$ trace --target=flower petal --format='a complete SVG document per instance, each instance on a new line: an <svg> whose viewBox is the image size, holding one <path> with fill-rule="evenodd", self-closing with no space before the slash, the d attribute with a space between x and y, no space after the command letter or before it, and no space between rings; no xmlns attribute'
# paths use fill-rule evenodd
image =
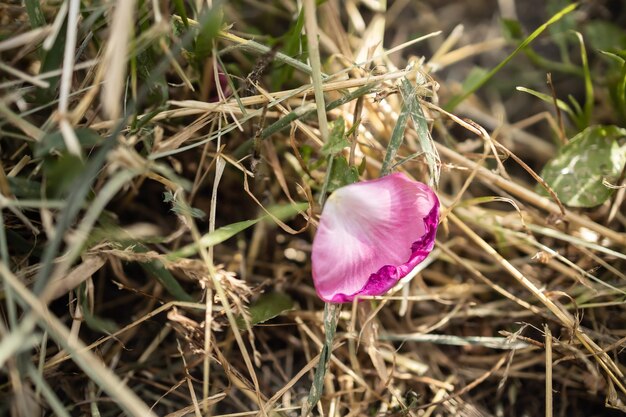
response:
<svg viewBox="0 0 626 417"><path fill-rule="evenodd" d="M352 184L336 190L327 200L313 244L312 255L313 280L318 294L326 302L349 302L359 295L380 295L387 291L425 259L433 248L439 213L439 202L434 192L426 185L409 179L400 172L379 179Z"/></svg>
<svg viewBox="0 0 626 417"><path fill-rule="evenodd" d="M217 79L219 83L219 87L222 91L225 97L229 97L232 93L232 92L228 83L228 76L224 72L220 65L218 69ZM216 102L220 100L218 91L218 87L213 85L211 89L211 95L208 101L211 102ZM211 82L214 83L214 78L211 78ZM214 73L210 75L214 76Z"/></svg>

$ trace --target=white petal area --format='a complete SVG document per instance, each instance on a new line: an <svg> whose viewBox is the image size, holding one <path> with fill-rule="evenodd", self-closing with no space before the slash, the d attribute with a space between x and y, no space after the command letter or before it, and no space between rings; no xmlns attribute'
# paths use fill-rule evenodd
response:
<svg viewBox="0 0 626 417"><path fill-rule="evenodd" d="M349 185L334 192L329 198L324 208L317 233L313 245L312 262L313 266L313 277L317 292L324 301L332 301L335 296L343 294L348 296L359 292L367 284L369 277L387 265L398 266L408 261L412 254L411 245L425 233L424 220L438 202L433 192L425 185L408 179L402 174L393 174L380 179Z"/></svg>

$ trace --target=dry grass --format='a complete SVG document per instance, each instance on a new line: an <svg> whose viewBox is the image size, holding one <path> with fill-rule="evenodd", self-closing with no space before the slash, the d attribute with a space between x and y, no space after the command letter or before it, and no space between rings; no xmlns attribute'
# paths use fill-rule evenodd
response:
<svg viewBox="0 0 626 417"><path fill-rule="evenodd" d="M514 2L413 2L327 1L304 19L303 31L314 35L299 45L310 52L310 61L283 53L291 38L285 38L272 49L270 35L282 35L297 14L296 2L226 2L222 14L208 14L205 1L187 2L184 17L177 1L67 2L7 2L0 4L0 197L1 215L0 414L19 416L52 415L295 416L304 413L325 338L324 306L314 292L310 274L310 243L329 181L330 166L320 150L329 137L327 122L342 117L353 131L345 155L352 165L362 167L361 178L376 178L388 164L416 179L436 184L443 208L436 248L416 276L384 296L342 307L320 401L310 412L326 416L595 416L626 412L624 379L626 227L622 195L593 210L572 210L535 192L536 171L554 154L559 125L551 119L552 108L505 87L473 95L448 112L444 107L458 93L473 61L493 69L515 49L500 34L494 16L515 13ZM397 119L411 96L426 120L409 122L403 136L394 136ZM286 307L270 298L274 311L256 324L259 303L268 294L279 294ZM213 68L228 72L230 85L221 84ZM502 69L503 78L519 75L510 65ZM314 11L316 1L304 0L304 11ZM396 158L384 162L391 142ZM275 87L287 67L294 71ZM575 12L582 21L588 8ZM598 114L606 102L597 98Z"/></svg>

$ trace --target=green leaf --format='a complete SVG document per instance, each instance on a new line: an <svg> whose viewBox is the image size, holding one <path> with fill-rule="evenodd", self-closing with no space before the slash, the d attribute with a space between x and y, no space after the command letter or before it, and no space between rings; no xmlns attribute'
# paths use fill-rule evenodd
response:
<svg viewBox="0 0 626 417"><path fill-rule="evenodd" d="M524 92L532 95L551 105L555 104L554 103L554 99L550 95L528 88L519 86L515 88L518 91ZM575 113L567 103L559 99L556 99L556 103L560 110L566 112L574 121Z"/></svg>
<svg viewBox="0 0 626 417"><path fill-rule="evenodd" d="M331 123L328 141L324 145L321 150L322 154L326 156L333 155L340 153L344 148L350 146L350 144L346 138L345 133L345 123L344 118L340 117Z"/></svg>
<svg viewBox="0 0 626 417"><path fill-rule="evenodd" d="M184 25L187 29L189 27L189 23L186 11L183 0L173 0L173 3L177 13L179 14Z"/></svg>
<svg viewBox="0 0 626 417"><path fill-rule="evenodd" d="M608 87L609 93L614 105L614 110L618 119L622 122L622 125L626 124L626 59L620 55L605 51L599 51L605 56L610 58L613 63L613 66L618 65L617 69L613 69L609 68L607 72Z"/></svg>
<svg viewBox="0 0 626 417"><path fill-rule="evenodd" d="M585 90L585 99L583 111L579 116L578 125L585 128L589 126L592 115L594 102L593 85L591 78L591 73L589 67L587 54L585 45L582 34L575 31L574 33L579 41L581 60L583 70Z"/></svg>
<svg viewBox="0 0 626 417"><path fill-rule="evenodd" d="M67 151L66 145L61 132L58 131L46 134L42 139L41 142L37 143L34 153L34 157L42 157L48 155L53 149L62 152ZM76 128L75 133L78 139L79 143L83 149L89 149L99 144L104 139L95 131L88 128Z"/></svg>
<svg viewBox="0 0 626 417"><path fill-rule="evenodd" d="M157 65L159 58L158 52L153 47L149 47L132 57L135 62L137 76L144 82L151 80L151 82L145 84L149 91L147 99L150 104L157 105L162 105L169 97L169 87L166 78L164 74L153 74L153 70ZM153 115L150 115L151 111L147 116L142 116L141 123L143 124L152 119ZM157 108L151 112L162 110Z"/></svg>
<svg viewBox="0 0 626 417"><path fill-rule="evenodd" d="M413 105L414 100L403 97L404 101L399 115L394 127L381 168L381 176L387 175L392 168L392 164L399 148L403 143L406 126L411 109L409 108Z"/></svg>
<svg viewBox="0 0 626 417"><path fill-rule="evenodd" d="M176 279L165 267L159 260L152 260L147 262L139 262L140 265L146 273L160 282L166 290L171 295L178 301L194 301L193 297L187 293ZM141 244L138 243L130 247L135 253L144 253L148 252L148 248Z"/></svg>
<svg viewBox="0 0 626 417"><path fill-rule="evenodd" d="M551 33L558 34L566 32L574 29L577 25L576 17L570 14L565 16L558 21L554 23L550 29ZM571 6L574 2L571 0L548 0L546 6L546 10L549 15L556 15L561 10L566 7Z"/></svg>
<svg viewBox="0 0 626 417"><path fill-rule="evenodd" d="M411 103L408 107L409 112L418 136L418 142L425 156L426 162L429 169L430 181L430 185L434 186L438 185L439 181L441 161L433 139L430 132L426 118L418 98L412 85L407 78L403 78L401 84L400 91L404 101Z"/></svg>
<svg viewBox="0 0 626 417"><path fill-rule="evenodd" d="M477 85L479 85L488 72L485 68L474 66L469 73L463 82L462 85L464 91L469 91L475 89Z"/></svg>
<svg viewBox="0 0 626 417"><path fill-rule="evenodd" d="M305 163L308 163L311 159L314 150L313 147L307 144L303 144L300 149L300 151L302 158Z"/></svg>
<svg viewBox="0 0 626 417"><path fill-rule="evenodd" d="M65 46L67 26L67 17L63 23L53 44L50 50L46 51L42 48L41 51L42 58L39 74L42 74L59 69L62 65ZM36 90L35 97L35 101L40 104L44 105L54 100L57 94L58 85L60 81L60 75L52 77L46 79L50 85L46 88L41 88Z"/></svg>
<svg viewBox="0 0 626 417"><path fill-rule="evenodd" d="M302 414L307 417L320 399L323 392L324 382L324 377L327 371L332 354L334 340L338 321L341 309L341 304L325 303L324 318L324 331L325 335L324 344L320 353L320 358L316 368L312 385L306 402L303 408Z"/></svg>
<svg viewBox="0 0 626 417"><path fill-rule="evenodd" d="M337 189L349 184L357 182L359 177L358 168L353 166L349 166L346 159L343 155L339 155L334 157L327 189L328 192L332 192Z"/></svg>
<svg viewBox="0 0 626 417"><path fill-rule="evenodd" d="M282 293L273 292L263 294L254 302L249 306L248 311L250 317L250 321L252 325L263 323L280 315L284 312L294 308L294 301L289 295ZM245 323L243 318L239 317L236 322L240 328L245 329Z"/></svg>
<svg viewBox="0 0 626 417"><path fill-rule="evenodd" d="M187 214L193 218L202 219L206 217L206 214L203 210L196 208L190 206L181 200L175 198L174 194L170 191L167 191L163 193L164 195L164 202L173 204L171 210L178 215L185 215Z"/></svg>
<svg viewBox="0 0 626 417"><path fill-rule="evenodd" d="M66 152L62 154L59 158L49 158L45 160L43 165L46 179L46 192L49 197L61 197L70 193L75 179L79 178L85 171L85 163L80 157Z"/></svg>
<svg viewBox="0 0 626 417"><path fill-rule="evenodd" d="M303 10L301 10L296 21L292 25L290 29L282 38L284 44L283 53L288 56L293 57L297 56L301 59L305 59L307 54L302 52L306 49L306 36L302 34L302 30L304 23L304 15ZM289 65L284 65L272 78L274 90L280 90L285 83L292 78L294 71L294 67Z"/></svg>
<svg viewBox="0 0 626 417"><path fill-rule="evenodd" d="M542 177L552 188L563 203L571 207L594 207L600 205L610 197L614 190L604 185L603 180L613 182L618 178L626 163L626 129L615 126L592 126L577 135L566 145L561 148L557 156L546 165L542 172ZM539 192L546 195L546 191L538 187Z"/></svg>
<svg viewBox="0 0 626 417"><path fill-rule="evenodd" d="M213 42L221 28L222 22L222 15L221 8L215 6L209 13L209 15L205 22L200 29L195 44L195 50L196 58L199 63L203 63L205 59L211 55L213 47Z"/></svg>
<svg viewBox="0 0 626 417"><path fill-rule="evenodd" d="M206 248L214 246L229 239L238 233L252 226L260 221L270 218L267 214L256 219L239 222L228 225L215 230L204 235L197 244L195 243L188 245L175 252L170 253L167 258L173 260L184 258L194 255L200 250L199 246ZM300 211L304 210L308 207L308 203L299 203L295 205L290 204L272 207L268 209L272 215L281 220L285 220L293 216Z"/></svg>
<svg viewBox="0 0 626 417"><path fill-rule="evenodd" d="M427 121L422 109L415 89L406 77L401 80L400 90L403 100L403 105L394 128L381 169L381 176L387 175L395 165L393 163L399 148L402 144L408 118L410 117L418 135L418 142L425 156L429 171L432 184L438 184L439 178L439 173L440 159L429 130Z"/></svg>
<svg viewBox="0 0 626 417"><path fill-rule="evenodd" d="M503 18L501 21L503 31L506 38L510 40L519 40L523 38L524 34L521 24L518 20Z"/></svg>
<svg viewBox="0 0 626 417"><path fill-rule="evenodd" d="M256 324L263 323L277 316L286 311L294 309L294 300L288 295L283 293L273 292L261 295L249 308L249 312L252 324Z"/></svg>
<svg viewBox="0 0 626 417"><path fill-rule="evenodd" d="M281 118L266 128L261 133L261 139L265 139L287 127L294 121L314 113L316 110L316 106L305 106L300 107ZM349 93L338 99L326 104L325 110L329 112L345 104L369 93L373 90L376 85L374 82L370 84L367 84Z"/></svg>
<svg viewBox="0 0 626 417"><path fill-rule="evenodd" d="M365 155L364 155L358 168L358 174L361 175L364 173L367 166L367 160Z"/></svg>
<svg viewBox="0 0 626 417"><path fill-rule="evenodd" d="M25 0L24 2L26 9L31 25L31 27L35 28L45 26L46 22L43 12L41 8L41 2L38 0Z"/></svg>
<svg viewBox="0 0 626 417"><path fill-rule="evenodd" d="M111 334L117 331L119 328L113 320L100 317L93 314L87 309L83 310L83 318L87 326L92 330L106 334Z"/></svg>
<svg viewBox="0 0 626 417"><path fill-rule="evenodd" d="M615 84L615 88L611 89L611 96L615 104L617 110L617 114L619 118L624 122L626 118L626 60L622 64L620 72L618 76Z"/></svg>

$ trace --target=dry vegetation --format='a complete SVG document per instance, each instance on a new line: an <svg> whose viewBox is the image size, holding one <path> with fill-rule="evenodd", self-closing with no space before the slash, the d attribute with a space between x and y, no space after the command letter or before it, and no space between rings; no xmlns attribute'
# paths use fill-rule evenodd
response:
<svg viewBox="0 0 626 417"><path fill-rule="evenodd" d="M624 412L626 241L622 191L596 209L572 209L536 191L539 170L556 152L561 127L554 107L513 89L517 84L547 92L545 70L520 53L475 94L450 107L475 64L491 70L506 60L517 44L503 36L498 17L518 17L529 34L553 16L539 1L516 8L513 1L392 2L327 0L298 27L296 1L232 1L208 11L204 1L25 1L0 2L1 264L0 414L19 416L56 415L297 416L306 408L324 338L324 305L313 291L309 259L321 194L354 171L328 173L329 153L322 148L338 118L345 120L349 146L340 152L363 179L376 178L391 148L395 170L436 185L443 207L436 249L413 280L384 296L342 307L321 398L311 414L329 416L609 416ZM585 93L581 76L556 70L554 88L559 97ZM620 19L599 3L582 5L570 14L581 24L592 18ZM615 124L607 96L597 93L593 119ZM555 48L547 31L534 41L542 54ZM394 129L408 107L406 131ZM221 82L213 69L222 68L230 82ZM590 58L592 71L602 71L601 62ZM303 0L303 7L314 8L314 0ZM300 30L320 36L301 37Z"/></svg>

